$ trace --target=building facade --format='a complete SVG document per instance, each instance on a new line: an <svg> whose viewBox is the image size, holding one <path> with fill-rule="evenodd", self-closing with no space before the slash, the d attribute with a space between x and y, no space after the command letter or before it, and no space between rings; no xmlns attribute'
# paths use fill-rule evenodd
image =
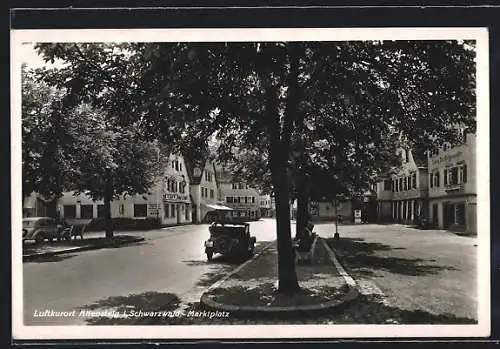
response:
<svg viewBox="0 0 500 349"><path fill-rule="evenodd" d="M156 219L161 226L184 224L191 222L191 205L188 193L189 180L183 158L175 155L170 155L164 166L162 175L158 176L148 194L136 195L122 197L111 202L111 219L117 219L124 218L136 220ZM66 192L57 202L58 216L67 220L88 220L104 218L104 204L102 200L94 201L85 194L75 195L71 192Z"/></svg>
<svg viewBox="0 0 500 349"><path fill-rule="evenodd" d="M428 174L427 161L421 157L415 157L410 149L401 149L400 153L402 160L402 164L396 174L390 176L382 177L376 186L377 196L377 214L379 222L394 222L408 224L413 224L420 219L428 216Z"/></svg>
<svg viewBox="0 0 500 349"><path fill-rule="evenodd" d="M218 172L219 175L220 193L221 202L226 206L231 208L232 210L229 214L231 215L232 219L244 221L257 220L261 217L260 202L260 193L255 189L242 182L235 181L227 169L220 168Z"/></svg>
<svg viewBox="0 0 500 349"><path fill-rule="evenodd" d="M264 194L266 195L260 195L259 201L260 200L259 206L260 210L260 216L263 217L274 217L275 215L275 202L274 198L270 195L268 194Z"/></svg>
<svg viewBox="0 0 500 349"><path fill-rule="evenodd" d="M190 191L191 200L193 209L192 210L193 213L192 218L193 223L203 223L210 219L210 212L215 210L211 205L216 205L220 202L219 195L219 186L215 163L209 160L208 160L197 163L198 164L192 163L188 166L191 182Z"/></svg>
<svg viewBox="0 0 500 349"><path fill-rule="evenodd" d="M428 159L429 173L429 217L431 225L436 228L442 229L446 229L471 233L477 233L476 208L477 203L476 198L477 194L476 187L476 136L473 134L467 134L464 143L452 148L448 147L444 147L436 153L430 154Z"/></svg>

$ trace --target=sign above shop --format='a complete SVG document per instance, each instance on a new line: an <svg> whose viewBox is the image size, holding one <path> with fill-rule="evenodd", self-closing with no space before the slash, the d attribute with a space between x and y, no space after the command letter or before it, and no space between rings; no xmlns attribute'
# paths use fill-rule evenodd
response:
<svg viewBox="0 0 500 349"><path fill-rule="evenodd" d="M188 196L186 194L170 193L164 193L163 198L165 200L179 200L186 201L188 200Z"/></svg>
<svg viewBox="0 0 500 349"><path fill-rule="evenodd" d="M452 154L445 154L436 158L432 159L431 162L434 165L438 165L438 164L450 162L456 159L457 158L462 156L462 152L460 151L457 152Z"/></svg>

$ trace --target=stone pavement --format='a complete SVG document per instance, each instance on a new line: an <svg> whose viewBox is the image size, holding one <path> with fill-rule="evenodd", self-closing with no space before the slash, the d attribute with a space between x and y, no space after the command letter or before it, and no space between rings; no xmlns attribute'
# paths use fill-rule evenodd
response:
<svg viewBox="0 0 500 349"><path fill-rule="evenodd" d="M225 278L212 286L201 296L201 304L210 309L230 312L234 316L284 316L288 318L296 316L315 315L329 311L355 299L358 295L355 285L347 280L345 275L341 275L336 267L335 258L321 239L317 239L312 260L312 265L297 265L296 270L301 290L292 296L285 296L277 292L277 252L275 244L271 244L253 259L236 269Z"/></svg>

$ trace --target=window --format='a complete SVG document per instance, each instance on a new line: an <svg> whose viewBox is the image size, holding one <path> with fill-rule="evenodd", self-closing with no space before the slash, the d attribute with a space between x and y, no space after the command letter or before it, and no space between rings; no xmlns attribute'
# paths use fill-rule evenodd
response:
<svg viewBox="0 0 500 349"><path fill-rule="evenodd" d="M105 205L101 204L97 205L97 217L100 218L104 218L105 214Z"/></svg>
<svg viewBox="0 0 500 349"><path fill-rule="evenodd" d="M212 189L210 189L210 198L214 198L214 190Z"/></svg>
<svg viewBox="0 0 500 349"><path fill-rule="evenodd" d="M245 187L243 183L239 183L238 188L241 189L245 189Z"/></svg>
<svg viewBox="0 0 500 349"><path fill-rule="evenodd" d="M80 205L80 214L81 218L90 219L94 218L93 217L93 205Z"/></svg>
<svg viewBox="0 0 500 349"><path fill-rule="evenodd" d="M444 179L444 186L447 186L448 184L448 171L449 173L448 169L444 169L443 177Z"/></svg>
<svg viewBox="0 0 500 349"><path fill-rule="evenodd" d="M383 184L384 186L384 191L388 191L391 190L391 181L389 180L384 180Z"/></svg>
<svg viewBox="0 0 500 349"><path fill-rule="evenodd" d="M179 163L176 159L175 163L175 167L176 171L179 171Z"/></svg>
<svg viewBox="0 0 500 349"><path fill-rule="evenodd" d="M458 167L452 167L450 173L450 184L458 184Z"/></svg>
<svg viewBox="0 0 500 349"><path fill-rule="evenodd" d="M147 215L147 204L134 204L134 217L146 217Z"/></svg>
<svg viewBox="0 0 500 349"><path fill-rule="evenodd" d="M165 218L169 218L170 212L169 207L170 209L170 204L164 204L164 216Z"/></svg>
<svg viewBox="0 0 500 349"><path fill-rule="evenodd" d="M232 189L237 189L237 183L232 183Z"/></svg>
<svg viewBox="0 0 500 349"><path fill-rule="evenodd" d="M182 171L182 163L179 163L179 171Z"/></svg>
<svg viewBox="0 0 500 349"><path fill-rule="evenodd" d="M248 203L248 197L244 197L245 203Z"/></svg>
<svg viewBox="0 0 500 349"><path fill-rule="evenodd" d="M172 161L171 165L174 170L175 167L175 161Z"/></svg>
<svg viewBox="0 0 500 349"><path fill-rule="evenodd" d="M63 207L64 217L67 218L76 218L76 205L64 205Z"/></svg>
<svg viewBox="0 0 500 349"><path fill-rule="evenodd" d="M463 165L459 167L459 177L460 183L467 183L467 166L468 165L464 164Z"/></svg>
<svg viewBox="0 0 500 349"><path fill-rule="evenodd" d="M439 171L434 174L434 185L435 187L439 187L440 185L440 175Z"/></svg>
<svg viewBox="0 0 500 349"><path fill-rule="evenodd" d="M430 188L433 188L434 184L434 175L432 172L429 176L429 180Z"/></svg>
<svg viewBox="0 0 500 349"><path fill-rule="evenodd" d="M233 203L233 197L227 197L226 200L227 203Z"/></svg>
<svg viewBox="0 0 500 349"><path fill-rule="evenodd" d="M255 197L252 197L252 202L254 205L255 201Z"/></svg>
<svg viewBox="0 0 500 349"><path fill-rule="evenodd" d="M241 197L237 197L237 203L241 203Z"/></svg>
<svg viewBox="0 0 500 349"><path fill-rule="evenodd" d="M406 162L409 162L410 160L410 151L411 150L407 149L405 151L406 158Z"/></svg>
<svg viewBox="0 0 500 349"><path fill-rule="evenodd" d="M403 178L399 178L399 185L400 191L401 191L405 190L403 188Z"/></svg>

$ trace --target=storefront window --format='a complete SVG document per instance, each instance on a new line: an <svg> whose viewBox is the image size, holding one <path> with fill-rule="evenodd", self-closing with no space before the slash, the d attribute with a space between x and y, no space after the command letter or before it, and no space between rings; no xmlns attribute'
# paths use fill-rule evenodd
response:
<svg viewBox="0 0 500 349"><path fill-rule="evenodd" d="M146 217L147 215L147 204L134 204L134 217Z"/></svg>
<svg viewBox="0 0 500 349"><path fill-rule="evenodd" d="M461 225L465 225L465 205L464 203L460 203L455 205L455 224Z"/></svg>
<svg viewBox="0 0 500 349"><path fill-rule="evenodd" d="M94 218L93 217L93 205L81 205L80 208L80 212L81 218L90 219Z"/></svg>
<svg viewBox="0 0 500 349"><path fill-rule="evenodd" d="M76 205L64 205L63 207L64 217L67 218L76 218Z"/></svg>

